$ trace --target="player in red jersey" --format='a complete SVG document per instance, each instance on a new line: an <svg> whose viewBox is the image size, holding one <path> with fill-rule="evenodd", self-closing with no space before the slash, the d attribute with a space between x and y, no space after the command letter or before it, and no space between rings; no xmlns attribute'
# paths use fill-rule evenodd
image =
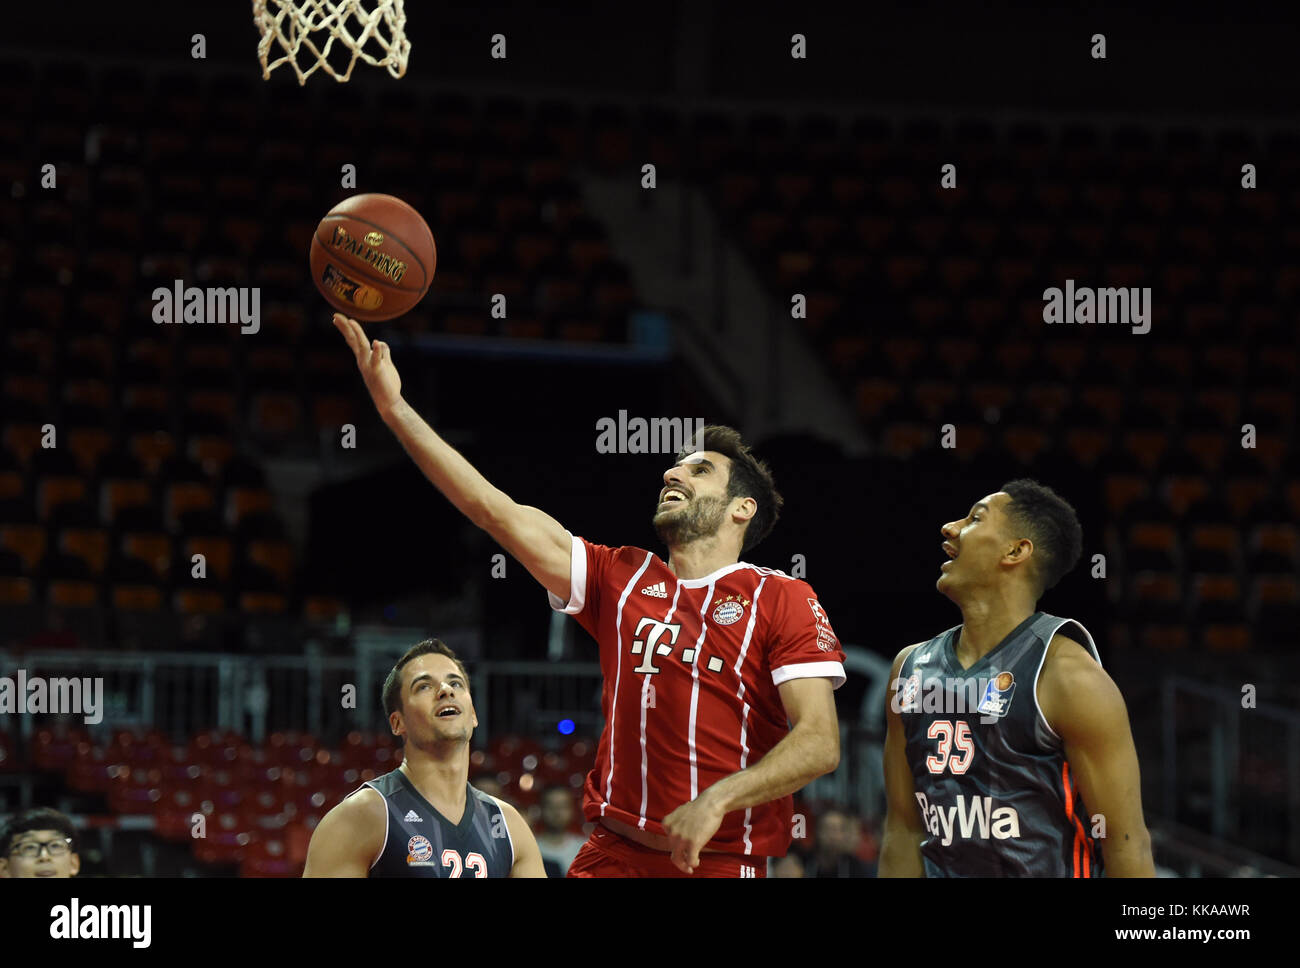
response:
<svg viewBox="0 0 1300 968"><path fill-rule="evenodd" d="M552 607L574 616L599 642L606 724L584 793L584 814L599 824L570 867L569 876L766 876L766 858L785 855L791 841L792 793L838 765L839 745L833 690L844 682L843 654L825 611L806 582L737 560L772 529L782 505L767 468L753 457L731 428L707 427L698 451L681 455L664 474L653 524L670 551L667 562L642 548L601 546L572 535L548 514L510 500L435 433L404 400L387 344L367 339L358 323L336 313L333 321L348 341L379 414L426 476L462 513L487 532L547 589Z"/></svg>

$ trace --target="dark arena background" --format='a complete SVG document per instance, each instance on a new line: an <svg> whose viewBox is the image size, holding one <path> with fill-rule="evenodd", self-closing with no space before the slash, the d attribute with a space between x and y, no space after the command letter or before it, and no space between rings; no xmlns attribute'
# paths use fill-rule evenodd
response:
<svg viewBox="0 0 1300 968"><path fill-rule="evenodd" d="M250 3L17 4L6 11L0 71L0 675L100 681L97 715L7 710L0 717L0 818L37 805L69 813L81 830L81 877L297 877L315 823L350 790L399 763L379 693L394 659L418 640L438 635L468 661L479 715L470 778L499 789L543 833L542 791L558 786L560 834L584 835L579 798L602 726L596 645L576 623L549 610L544 589L428 484L380 420L307 267L313 228L339 200L365 191L398 195L423 213L438 244L432 290L409 315L364 329L391 346L408 401L494 484L596 542L663 550L649 522L671 455L598 447L598 421L700 420L736 426L772 468L786 502L781 522L745 559L807 578L850 656L838 699L841 766L795 796L807 830L773 875L875 874L884 808L881 760L888 665L898 650L961 622L956 606L936 592L942 525L1017 476L1048 483L1077 508L1084 556L1039 607L1085 624L1129 707L1158 874L1167 878L1293 876L1300 868L1300 749L1297 382L1300 293L1300 30L1285 8L1180 3L1175 16L1107 2L1070 14L1032 3L871 5L406 2L406 76L359 62L345 84L318 70L301 86L288 64L263 79ZM259 293L258 326L158 324L153 291L175 283ZM1046 322L1050 288L1149 289L1148 318L1089 325Z"/></svg>

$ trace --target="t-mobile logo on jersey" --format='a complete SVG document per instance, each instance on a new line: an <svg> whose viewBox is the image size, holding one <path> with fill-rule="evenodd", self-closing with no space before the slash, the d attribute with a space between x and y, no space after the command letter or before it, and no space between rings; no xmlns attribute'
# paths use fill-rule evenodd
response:
<svg viewBox="0 0 1300 968"><path fill-rule="evenodd" d="M953 842L955 833L964 839L996 839L1000 840L1017 839L1021 836L1018 813L1014 808L1005 806L995 807L991 797L967 797L959 793L956 806L931 805L924 793L916 792L923 820L932 835L940 838L941 845L948 846Z"/></svg>
<svg viewBox="0 0 1300 968"><path fill-rule="evenodd" d="M640 673L657 673L661 670L653 665L653 658L656 652L663 656L670 656L681 628L681 624L671 624L660 622L648 617L641 617L634 634L639 637L633 640L631 650L634 655L643 655L642 662L634 671ZM668 636L668 643L660 643L664 636ZM648 634L640 638L648 628Z"/></svg>

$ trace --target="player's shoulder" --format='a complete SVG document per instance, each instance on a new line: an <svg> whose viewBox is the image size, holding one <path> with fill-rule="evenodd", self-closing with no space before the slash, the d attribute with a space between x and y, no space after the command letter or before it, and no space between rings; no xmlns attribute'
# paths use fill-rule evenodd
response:
<svg viewBox="0 0 1300 968"><path fill-rule="evenodd" d="M1040 692L1052 697L1063 703L1071 703L1111 693L1116 689L1113 681L1097 660L1089 648L1070 636L1056 633L1047 645L1038 683Z"/></svg>
<svg viewBox="0 0 1300 968"><path fill-rule="evenodd" d="M891 678L896 677L909 656L912 652L927 642L923 641L903 647L896 655L892 663L893 674Z"/></svg>
<svg viewBox="0 0 1300 968"><path fill-rule="evenodd" d="M1095 670L1100 672L1101 668L1090 650L1075 639L1058 632L1052 636L1046 647L1046 653L1044 661L1044 672L1050 667L1062 671L1069 671L1078 667L1086 673Z"/></svg>
<svg viewBox="0 0 1300 968"><path fill-rule="evenodd" d="M322 822L329 820L332 825L344 825L355 830L368 829L381 829L386 822L387 807L385 796L372 786L364 785L345 798L328 812Z"/></svg>

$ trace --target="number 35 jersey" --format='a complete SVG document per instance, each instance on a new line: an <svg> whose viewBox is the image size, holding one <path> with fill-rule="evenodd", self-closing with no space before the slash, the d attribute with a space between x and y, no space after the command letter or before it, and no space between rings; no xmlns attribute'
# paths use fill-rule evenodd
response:
<svg viewBox="0 0 1300 968"><path fill-rule="evenodd" d="M1037 686L1049 642L1058 631L1077 640L1101 663L1091 636L1079 623L1036 611L969 669L961 669L954 652L962 626L954 627L912 650L900 668L899 682L890 695L902 722L918 810L929 834L920 846L927 877L1006 876L1033 877L1100 877L1103 860L1089 814L1073 781L1062 741L1046 722L1037 701Z"/></svg>

